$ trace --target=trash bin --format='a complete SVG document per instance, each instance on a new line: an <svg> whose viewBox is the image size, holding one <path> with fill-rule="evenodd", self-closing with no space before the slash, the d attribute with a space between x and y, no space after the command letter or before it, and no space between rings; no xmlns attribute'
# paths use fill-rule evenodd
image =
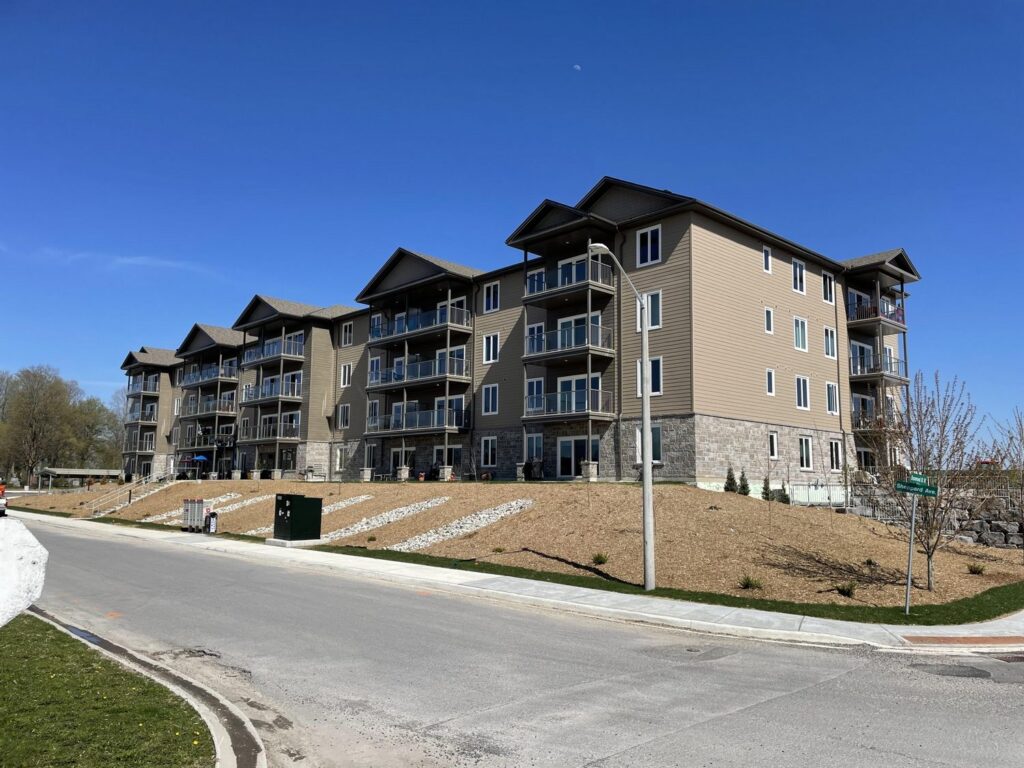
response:
<svg viewBox="0 0 1024 768"><path fill-rule="evenodd" d="M218 522L218 513L211 511L208 517L208 533L213 534L217 534Z"/></svg>
<svg viewBox="0 0 1024 768"><path fill-rule="evenodd" d="M298 494L277 494L275 501L274 538L279 540L294 541L319 539L321 532L322 499Z"/></svg>

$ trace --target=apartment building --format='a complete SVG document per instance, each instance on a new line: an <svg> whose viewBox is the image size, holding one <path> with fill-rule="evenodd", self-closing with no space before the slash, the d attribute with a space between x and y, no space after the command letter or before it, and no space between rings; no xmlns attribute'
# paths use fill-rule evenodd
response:
<svg viewBox="0 0 1024 768"><path fill-rule="evenodd" d="M544 199L506 239L521 257L498 270L484 271L402 248L396 250L355 298L363 307L315 307L256 295L232 327L243 335L234 470L261 468L284 474L322 466L330 478L410 477L423 473L510 477L528 472L549 479L635 479L639 476L640 364L639 306L625 276L650 300L655 477L720 488L728 469L745 470L755 491L765 474L778 483L818 483L856 466L870 468L891 457L873 457L864 438L902 403L908 383L906 286L921 277L902 248L839 262L693 198L606 177L573 205ZM610 249L626 274L608 257L587 247L598 242Z"/></svg>
<svg viewBox="0 0 1024 768"><path fill-rule="evenodd" d="M128 353L121 367L128 377L127 392L127 415L125 421L125 438L122 453L122 469L126 476L142 477L174 471L174 445L172 440L173 410L172 405L177 395L175 385L176 372L181 363L174 350L143 346L139 350Z"/></svg>

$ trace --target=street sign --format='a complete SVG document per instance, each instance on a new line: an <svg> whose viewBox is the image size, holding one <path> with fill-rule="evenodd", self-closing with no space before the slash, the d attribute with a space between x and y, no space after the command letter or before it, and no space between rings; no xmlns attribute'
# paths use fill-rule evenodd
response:
<svg viewBox="0 0 1024 768"><path fill-rule="evenodd" d="M932 486L924 484L920 484L910 481L897 481L895 484L896 491L924 496L934 498L938 496L938 490L937 486Z"/></svg>
<svg viewBox="0 0 1024 768"><path fill-rule="evenodd" d="M909 482L912 484L920 486L925 486L929 483L926 475L921 473L910 473Z"/></svg>

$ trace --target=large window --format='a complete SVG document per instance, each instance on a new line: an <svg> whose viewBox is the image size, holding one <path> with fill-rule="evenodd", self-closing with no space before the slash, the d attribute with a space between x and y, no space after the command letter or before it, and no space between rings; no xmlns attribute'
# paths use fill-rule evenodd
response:
<svg viewBox="0 0 1024 768"><path fill-rule="evenodd" d="M493 282L484 285L484 301L483 312L486 313L494 312L500 309L500 282Z"/></svg>
<svg viewBox="0 0 1024 768"><path fill-rule="evenodd" d="M803 294L806 294L805 277L805 263L795 258L792 261L792 285L793 291Z"/></svg>
<svg viewBox="0 0 1024 768"><path fill-rule="evenodd" d="M500 337L498 332L484 336L483 363L490 364L498 362L499 356L499 349Z"/></svg>
<svg viewBox="0 0 1024 768"><path fill-rule="evenodd" d="M764 319L765 333L770 334L774 334L774 313L772 308L765 307L764 312Z"/></svg>
<svg viewBox="0 0 1024 768"><path fill-rule="evenodd" d="M539 460L543 458L543 433L529 433L526 437L526 459L531 461L536 459Z"/></svg>
<svg viewBox="0 0 1024 768"><path fill-rule="evenodd" d="M341 341L341 346L344 347L352 346L354 341L354 323L350 321L342 324Z"/></svg>
<svg viewBox="0 0 1024 768"><path fill-rule="evenodd" d="M662 356L650 358L651 395L654 396L661 395L663 391L662 386L662 372L663 368L662 361ZM637 380L637 397L642 397L641 378L641 361L637 360L636 364Z"/></svg>
<svg viewBox="0 0 1024 768"><path fill-rule="evenodd" d="M827 303L834 304L835 300L835 281L834 277L831 273L823 271L822 274L823 300Z"/></svg>
<svg viewBox="0 0 1024 768"><path fill-rule="evenodd" d="M486 467L495 467L497 463L497 436L486 436L481 438L481 466Z"/></svg>
<svg viewBox="0 0 1024 768"><path fill-rule="evenodd" d="M499 386L496 382L495 384L487 384L482 387L482 415L494 415L498 414L498 404Z"/></svg>
<svg viewBox="0 0 1024 768"><path fill-rule="evenodd" d="M651 428L652 434L652 462L659 463L662 461L662 429L661 425L652 424ZM635 430L636 442L636 461L639 465L643 460L642 451L642 429L638 425Z"/></svg>
<svg viewBox="0 0 1024 768"><path fill-rule="evenodd" d="M839 414L839 397L838 384L831 382L826 382L826 397L827 413L834 415Z"/></svg>
<svg viewBox="0 0 1024 768"><path fill-rule="evenodd" d="M794 317L794 348L800 351L808 352L807 320L799 317Z"/></svg>
<svg viewBox="0 0 1024 768"><path fill-rule="evenodd" d="M811 436L799 436L799 466L801 470L809 471L813 469L812 440Z"/></svg>
<svg viewBox="0 0 1024 768"><path fill-rule="evenodd" d="M649 306L649 330L654 330L662 327L662 292L661 290L644 294ZM636 330L639 334L641 330L641 318L642 314L640 302L636 299Z"/></svg>
<svg viewBox="0 0 1024 768"><path fill-rule="evenodd" d="M809 393L809 381L808 377L802 376L796 376L796 408L803 410L810 410Z"/></svg>
<svg viewBox="0 0 1024 768"><path fill-rule="evenodd" d="M636 258L637 267L647 266L661 262L661 247L660 238L661 228L659 225L637 231L636 239Z"/></svg>
<svg viewBox="0 0 1024 768"><path fill-rule="evenodd" d="M826 326L824 329L824 352L826 357L833 359L835 359L837 355L837 338L836 329Z"/></svg>

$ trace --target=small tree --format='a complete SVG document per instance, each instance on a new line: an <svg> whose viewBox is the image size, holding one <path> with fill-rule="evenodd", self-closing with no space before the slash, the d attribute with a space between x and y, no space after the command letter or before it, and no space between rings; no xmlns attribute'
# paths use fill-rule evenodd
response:
<svg viewBox="0 0 1024 768"><path fill-rule="evenodd" d="M736 493L738 490L737 482L734 473L733 468L729 465L724 487L724 492Z"/></svg>
<svg viewBox="0 0 1024 768"><path fill-rule="evenodd" d="M788 505L791 503L790 497L787 490L785 480L782 480L781 488L776 495L777 500L781 503Z"/></svg>
<svg viewBox="0 0 1024 768"><path fill-rule="evenodd" d="M745 470L741 470L741 473L738 486L738 492L740 495L749 496L750 494L750 487L747 478L745 474Z"/></svg>
<svg viewBox="0 0 1024 768"><path fill-rule="evenodd" d="M907 402L866 436L877 457L885 459L879 463L877 494L888 501L902 525L894 529L899 537L908 536L913 496L895 491L895 483L907 477L909 471L927 473L930 484L938 486L937 498L918 497L915 531L916 540L927 561L927 589L934 590L934 558L936 553L953 541L966 521L964 511L970 503L981 502L983 494L977 439L979 424L974 406L963 382L955 378L943 385L937 371L931 384L926 384L923 374L919 371L915 376Z"/></svg>
<svg viewBox="0 0 1024 768"><path fill-rule="evenodd" d="M996 423L994 430L995 439L993 446L993 452L1007 472L1006 482L1010 492L1008 502L1016 505L1020 520L1020 529L1024 532L1024 411L1018 407L1014 409L1009 420L1003 423ZM1021 555L1024 556L1024 548Z"/></svg>
<svg viewBox="0 0 1024 768"><path fill-rule="evenodd" d="M766 501L770 501L771 497L770 480L768 475L765 475L762 487L761 498Z"/></svg>

